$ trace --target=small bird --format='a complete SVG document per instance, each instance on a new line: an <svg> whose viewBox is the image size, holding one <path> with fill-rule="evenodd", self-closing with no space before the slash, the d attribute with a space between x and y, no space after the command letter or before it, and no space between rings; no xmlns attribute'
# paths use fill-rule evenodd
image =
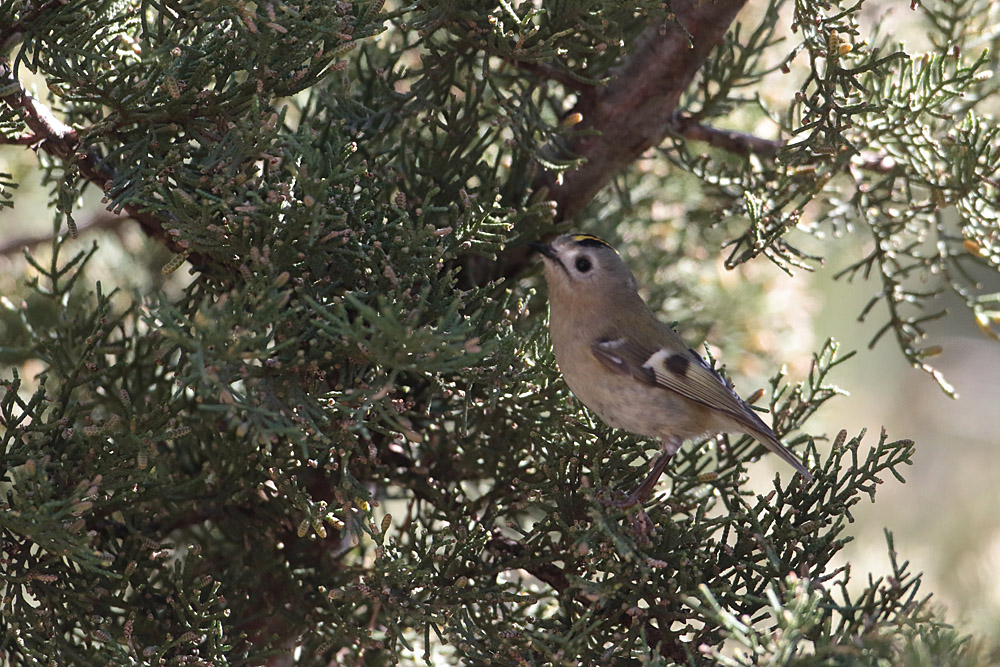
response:
<svg viewBox="0 0 1000 667"><path fill-rule="evenodd" d="M530 247L542 255L549 296L549 325L556 361L571 391L610 426L662 440L662 453L643 482L629 497L613 505L624 507L647 501L666 465L685 440L710 433L731 432L748 433L795 468L807 481L814 478L796 456L779 442L775 434L696 352L688 347L676 332L658 320L638 293L636 279L614 248L601 238L584 234L565 234L548 243L532 243Z"/></svg>

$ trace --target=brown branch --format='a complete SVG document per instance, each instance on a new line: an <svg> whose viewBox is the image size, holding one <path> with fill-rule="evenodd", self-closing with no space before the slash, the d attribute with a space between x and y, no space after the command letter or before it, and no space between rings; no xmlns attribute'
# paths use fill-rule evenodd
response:
<svg viewBox="0 0 1000 667"><path fill-rule="evenodd" d="M6 62L0 62L0 84L5 89L10 88L11 92L0 97L2 101L12 109L23 109L22 117L26 125L32 132L34 136L17 138L14 142L24 144L36 144L50 154L65 159L72 155L78 140L76 131L55 117L49 109L26 91L19 81L15 80Z"/></svg>
<svg viewBox="0 0 1000 667"><path fill-rule="evenodd" d="M720 129L704 125L693 120L687 113L677 113L672 116L668 127L671 131L689 140L700 141L736 154L743 155L755 154L766 156L774 156L787 144L783 141L766 139L737 131Z"/></svg>
<svg viewBox="0 0 1000 667"><path fill-rule="evenodd" d="M773 158L788 145L786 141L766 139L737 131L719 129L697 123L684 114L677 114L671 125L671 130L689 140L700 141L735 154L744 155L754 154ZM849 169L855 167L867 172L890 173L898 166L892 157L883 152L859 152L860 163L848 163L845 168Z"/></svg>
<svg viewBox="0 0 1000 667"><path fill-rule="evenodd" d="M570 582L563 569L551 563L517 565L536 578L550 586L562 596L570 586ZM643 633L648 645L657 649L662 656L682 663L687 655L682 648L665 637L662 631L647 621L643 621ZM528 558L528 551L524 544L513 539L497 535L492 538L486 547L498 556L516 560ZM624 626L631 624L634 619L626 612L621 612L615 623ZM579 602L586 607L593 605L593 601L578 596Z"/></svg>
<svg viewBox="0 0 1000 667"><path fill-rule="evenodd" d="M95 212L89 219L77 225L77 234L84 232L105 229L115 229L121 226L126 221L131 220L130 216L121 215L105 210ZM50 243L56 238L56 234L42 234L44 235L29 236L17 238L0 245L0 256L8 256L39 245Z"/></svg>
<svg viewBox="0 0 1000 667"><path fill-rule="evenodd" d="M788 145L786 141L766 139L737 131L720 129L698 123L685 114L675 114L670 125L671 131L689 140L700 141L735 154L744 155L754 154L773 158ZM894 170L898 164L893 158L883 152L862 152L858 155L861 159L860 163L849 163L846 168L856 167L868 172L888 173Z"/></svg>
<svg viewBox="0 0 1000 667"><path fill-rule="evenodd" d="M535 184L537 191L545 188L556 205L555 221L570 223L609 181L649 149L658 145L672 132L691 140L701 141L740 155L754 154L772 157L787 145L784 141L767 139L739 132L714 128L696 122L676 109L682 94L691 84L712 50L723 38L729 26L744 5L745 0L679 0L671 4L677 21L649 27L639 37L631 54L622 64L611 72L611 82L605 86L588 86L581 89L576 81L572 87L578 92L579 102L572 111L582 115L581 130L589 130L568 147L572 153L586 160L578 169L559 174L550 172L541 173ZM518 275L530 262L530 250L523 246L504 251L495 265L472 258L465 265L468 284L483 284L491 277ZM890 157L877 154L862 156L861 169L882 173L892 172L896 165ZM565 75L550 77L561 82ZM538 68L538 74L545 75L546 71Z"/></svg>
<svg viewBox="0 0 1000 667"><path fill-rule="evenodd" d="M7 60L0 58L0 89L8 92L0 96L0 101L12 109L21 111L21 117L33 135L17 137L13 143L30 144L62 160L75 162L82 176L102 189L116 177L112 166L105 162L95 150L82 147L76 130L62 122L42 103L33 97L15 78ZM137 221L148 235L161 241L172 251L179 254L188 252L187 248L164 230L162 217L136 206L125 204L124 209L127 216ZM189 253L186 259L197 268L202 271L216 263L203 253Z"/></svg>
<svg viewBox="0 0 1000 667"><path fill-rule="evenodd" d="M746 0L677 0L671 4L676 21L650 26L637 39L632 52L622 64L611 71L609 85L588 87L578 92L579 102L572 111L581 114L583 133L568 150L586 160L577 170L561 173L543 172L535 182L536 190L547 189L549 198L556 203L555 221L571 221L611 179L651 148L660 144L670 131L681 95L687 89L713 49L721 40ZM530 262L530 251L525 245L505 251L494 266L473 259L466 263L463 284L481 284L498 275L509 276L519 274Z"/></svg>
<svg viewBox="0 0 1000 667"><path fill-rule="evenodd" d="M553 174L546 174L545 180L561 220L572 220L613 177L665 138L681 96L688 88L714 47L721 41L745 0L678 0L670 4L677 20L648 27L637 40L631 55L623 64L613 70L611 83L582 96L574 111L580 113L583 119L580 129L597 131L580 136L570 150L587 161L579 169L563 174L560 180Z"/></svg>
<svg viewBox="0 0 1000 667"><path fill-rule="evenodd" d="M0 144L9 145L21 145L32 146L38 142L38 139L33 135L28 134L16 137L12 137L0 136Z"/></svg>
<svg viewBox="0 0 1000 667"><path fill-rule="evenodd" d="M561 594L569 587L570 583L562 569L552 563L538 565L524 566L525 571L549 586ZM488 549L499 556L518 560L528 557L527 548L519 541L498 535L492 538L488 545Z"/></svg>
<svg viewBox="0 0 1000 667"><path fill-rule="evenodd" d="M517 68L535 75L540 78L557 82L567 89L577 92L589 92L594 86L575 78L566 70L553 64L542 62L536 62L508 59L508 62L515 64Z"/></svg>

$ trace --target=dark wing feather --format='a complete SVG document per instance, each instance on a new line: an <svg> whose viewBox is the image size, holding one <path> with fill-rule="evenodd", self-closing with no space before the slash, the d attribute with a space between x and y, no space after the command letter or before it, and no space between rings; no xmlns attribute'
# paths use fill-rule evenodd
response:
<svg viewBox="0 0 1000 667"><path fill-rule="evenodd" d="M714 371L702 358L690 349L676 352L669 352L661 348L644 346L629 338L602 339L592 346L593 354L612 370L629 374L644 383L662 387L729 416L747 426L767 428L740 397L731 390L719 374Z"/></svg>
<svg viewBox="0 0 1000 667"><path fill-rule="evenodd" d="M809 480L813 476L794 455L778 441L772 430L758 416L698 354L686 347L672 352L660 347L645 346L628 337L608 337L596 341L592 346L592 353L611 370L631 375L639 381L671 391L729 417L748 433L782 458Z"/></svg>

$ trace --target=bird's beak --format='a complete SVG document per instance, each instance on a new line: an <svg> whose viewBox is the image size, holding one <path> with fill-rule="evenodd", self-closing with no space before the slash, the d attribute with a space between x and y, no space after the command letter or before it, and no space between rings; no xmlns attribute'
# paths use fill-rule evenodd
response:
<svg viewBox="0 0 1000 667"><path fill-rule="evenodd" d="M556 260L556 253L552 246L550 245L538 242L532 242L528 244L531 249L550 259Z"/></svg>

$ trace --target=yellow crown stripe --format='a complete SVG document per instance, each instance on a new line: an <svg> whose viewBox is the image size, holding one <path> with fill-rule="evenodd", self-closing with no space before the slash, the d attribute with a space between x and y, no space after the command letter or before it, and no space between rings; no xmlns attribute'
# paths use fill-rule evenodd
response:
<svg viewBox="0 0 1000 667"><path fill-rule="evenodd" d="M613 246L601 238L592 235L584 234L576 234L571 237L575 243L586 245L600 245L614 250Z"/></svg>

